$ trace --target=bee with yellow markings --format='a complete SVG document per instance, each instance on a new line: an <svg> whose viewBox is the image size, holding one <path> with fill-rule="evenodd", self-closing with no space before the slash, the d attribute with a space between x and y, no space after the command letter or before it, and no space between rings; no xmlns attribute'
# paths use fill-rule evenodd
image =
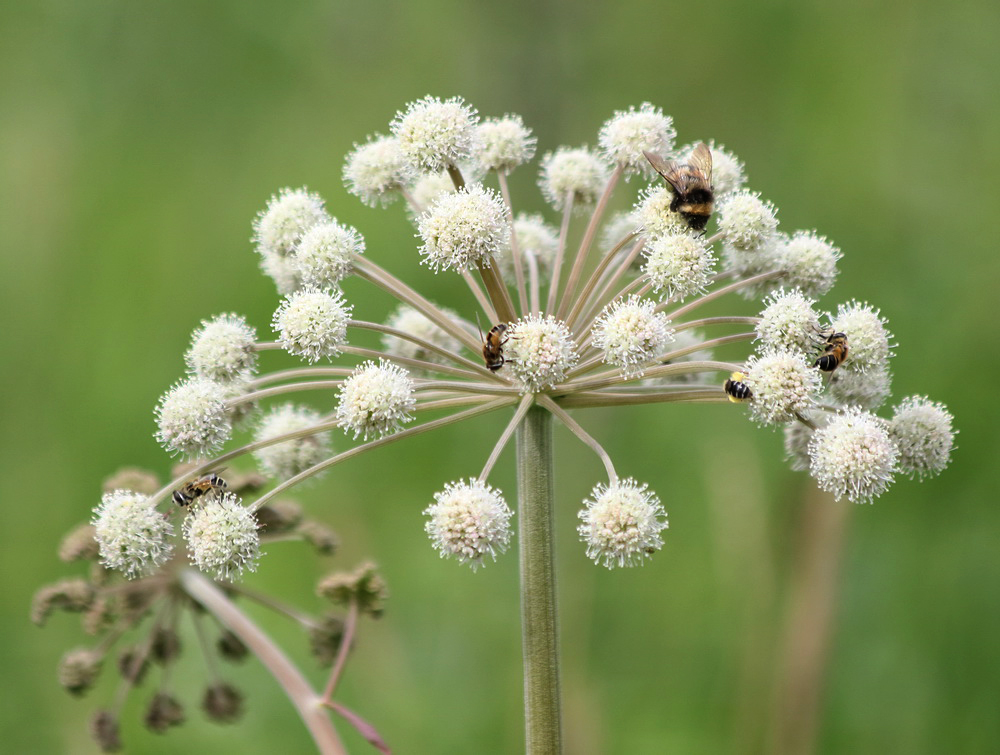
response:
<svg viewBox="0 0 1000 755"><path fill-rule="evenodd" d="M814 362L813 367L817 368L821 371L831 373L835 370L847 359L848 353L848 339L845 333L841 332L833 332L826 338L824 350L823 354Z"/></svg>
<svg viewBox="0 0 1000 755"><path fill-rule="evenodd" d="M751 399L753 395L749 387L743 382L745 377L744 373L738 372L732 372L730 378L725 381L724 390L731 402L738 403Z"/></svg>
<svg viewBox="0 0 1000 755"><path fill-rule="evenodd" d="M493 372L498 371L505 363L502 349L509 339L505 336L508 329L507 323L498 323L491 328L484 338L480 326L480 337L483 341L482 353L486 368Z"/></svg>
<svg viewBox="0 0 1000 755"><path fill-rule="evenodd" d="M685 165L672 160L668 160L645 150L643 154L657 172L664 178L673 191L670 210L679 213L693 230L703 231L713 211L714 195L712 183L712 157L710 148L703 141L695 147Z"/></svg>
<svg viewBox="0 0 1000 755"><path fill-rule="evenodd" d="M216 473L214 472L192 480L173 492L172 499L178 506L188 506L197 499L210 494L217 496L227 490L229 484Z"/></svg>

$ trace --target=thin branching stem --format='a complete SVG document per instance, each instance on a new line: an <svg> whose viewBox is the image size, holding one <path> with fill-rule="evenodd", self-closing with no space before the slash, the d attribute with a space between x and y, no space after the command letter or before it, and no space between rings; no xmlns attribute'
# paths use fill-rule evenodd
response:
<svg viewBox="0 0 1000 755"><path fill-rule="evenodd" d="M574 191L569 191L565 197L563 214L556 256L553 262L548 294L546 310L551 313L555 308L561 273L567 242L570 221L573 209L575 195Z"/></svg>
<svg viewBox="0 0 1000 755"><path fill-rule="evenodd" d="M342 674L353 641L359 614L358 598L352 595L348 609L348 613L344 625L344 630L335 660L320 703L326 705L331 702L338 683Z"/></svg>
<svg viewBox="0 0 1000 755"><path fill-rule="evenodd" d="M411 342L423 349L437 354L480 375L491 378L496 381L504 381L501 377L488 370L481 364L468 359L410 333L381 324L364 321L350 320L347 326L375 331Z"/></svg>
<svg viewBox="0 0 1000 755"><path fill-rule="evenodd" d="M746 278L712 291L669 313L668 318L673 321L678 319L689 312L709 302L727 294L760 282L781 277L786 274L781 271L771 271ZM663 311L670 303L669 299L657 307L657 311Z"/></svg>
<svg viewBox="0 0 1000 755"><path fill-rule="evenodd" d="M709 361L690 361L674 364L667 364L647 369L641 377L649 378L678 375L712 371L720 371L731 372L739 369L739 366L729 362ZM617 370L601 373L587 380L574 380L554 387L550 393L556 396L571 394L581 391L588 391L623 384L639 378L639 376L626 378Z"/></svg>
<svg viewBox="0 0 1000 755"><path fill-rule="evenodd" d="M490 300L483 291L479 284L468 270L461 270L460 273L479 304L486 317L492 322L497 321L497 314Z"/></svg>
<svg viewBox="0 0 1000 755"><path fill-rule="evenodd" d="M304 378L335 377L348 377L354 373L354 368L314 367L307 367L303 368L295 368L262 374L248 384L251 388L255 388L272 383L293 379Z"/></svg>
<svg viewBox="0 0 1000 755"><path fill-rule="evenodd" d="M308 381L275 386L247 393L226 401L225 406L230 409L249 403L272 397L294 392L316 390L333 390L340 387L345 380L320 380L318 381Z"/></svg>
<svg viewBox="0 0 1000 755"><path fill-rule="evenodd" d="M584 430L571 416L549 397L543 395L538 398L538 403L549 410L580 440L594 451L604 465L609 479L609 484L614 484L618 478L612 461L609 455L596 439Z"/></svg>
<svg viewBox="0 0 1000 755"><path fill-rule="evenodd" d="M660 393L648 393L644 392L628 393L613 391L581 391L560 399L559 404L566 408L589 408L636 405L655 403L729 403L728 399L721 387L716 389L698 389L665 391Z"/></svg>
<svg viewBox="0 0 1000 755"><path fill-rule="evenodd" d="M535 254L531 252L526 252L525 259L529 273L530 295L530 303L531 313L537 316L541 313L540 304L540 278L538 264Z"/></svg>
<svg viewBox="0 0 1000 755"><path fill-rule="evenodd" d="M534 399L533 394L526 394L522 398L517 410L501 435L485 464L482 471L479 476L479 480L485 483L500 454L508 443L510 438L519 425L524 416L533 403Z"/></svg>
<svg viewBox="0 0 1000 755"><path fill-rule="evenodd" d="M637 232L633 231L625 237L608 252L604 255L590 276L570 312L566 321L571 329L597 286L603 278L604 274L616 260L620 251L626 244L637 236ZM631 263L629 259L618 260L620 266L626 266Z"/></svg>
<svg viewBox="0 0 1000 755"><path fill-rule="evenodd" d="M442 364L391 354L378 350L349 346L342 347L343 353L363 358L383 360L430 372L436 372L468 378L479 378L485 376L477 370L474 371Z"/></svg>
<svg viewBox="0 0 1000 755"><path fill-rule="evenodd" d="M512 205L507 178L507 170L496 171L500 190L507 209L508 220L511 228L511 249L516 285L521 313L527 312L528 307L528 300L526 292L522 255L514 227L514 218Z"/></svg>

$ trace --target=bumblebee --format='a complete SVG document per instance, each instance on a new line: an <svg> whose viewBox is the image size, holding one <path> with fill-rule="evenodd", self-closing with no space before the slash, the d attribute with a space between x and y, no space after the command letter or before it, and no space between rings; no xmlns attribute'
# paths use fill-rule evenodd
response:
<svg viewBox="0 0 1000 755"><path fill-rule="evenodd" d="M753 395L751 389L743 382L745 375L741 372L732 372L730 378L725 381L724 390L731 402L737 403L749 400Z"/></svg>
<svg viewBox="0 0 1000 755"><path fill-rule="evenodd" d="M848 340L846 334L842 332L834 332L827 337L825 341L825 346L823 354L814 362L813 366L824 372L831 373L845 361L848 355Z"/></svg>
<svg viewBox="0 0 1000 755"><path fill-rule="evenodd" d="M504 365L505 361L502 350L503 346L507 343L508 337L505 336L508 329L507 323L498 323L491 328L484 338L480 329L480 336L483 340L482 354L485 362L485 366L491 371L496 372Z"/></svg>
<svg viewBox="0 0 1000 755"><path fill-rule="evenodd" d="M646 150L643 154L657 172L664 178L673 191L673 196L670 206L671 211L680 213L690 228L700 231L704 230L713 210L714 195L712 183L712 156L709 148L703 141L695 147L685 165L672 160L666 160Z"/></svg>
<svg viewBox="0 0 1000 755"><path fill-rule="evenodd" d="M173 492L172 499L178 506L188 506L197 499L208 494L219 495L228 488L228 484L217 473L211 473L189 482Z"/></svg>

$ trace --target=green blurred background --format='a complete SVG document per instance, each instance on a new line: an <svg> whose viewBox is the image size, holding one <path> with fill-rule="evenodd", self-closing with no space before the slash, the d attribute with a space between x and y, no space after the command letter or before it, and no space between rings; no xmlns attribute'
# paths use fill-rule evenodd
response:
<svg viewBox="0 0 1000 755"><path fill-rule="evenodd" d="M0 227L3 328L0 571L3 575L0 735L8 753L94 752L85 721L114 692L109 673L85 700L70 699L56 684L55 667L64 650L87 642L75 618L57 614L42 631L26 619L33 590L73 571L54 557L61 534L89 515L104 477L127 462L165 473L171 462L152 439L154 402L182 371L181 355L199 319L228 310L245 313L264 335L277 300L271 282L259 274L249 240L251 219L278 187L306 185L324 195L332 214L363 231L371 256L445 306L472 308L455 278L419 268L413 231L400 207L369 210L340 185L343 155L423 94L462 95L485 115L519 112L538 135L540 153L562 144L595 143L598 127L615 110L649 100L674 116L682 141L715 137L746 162L751 186L778 205L783 229L816 228L844 249L840 281L821 306L856 297L881 307L900 345L893 366L896 397L920 393L948 403L961 430L953 463L943 477L921 484L903 479L871 507L813 497L808 479L782 463L781 434L757 429L726 406L595 411L577 416L607 446L623 473L651 483L671 515L666 547L644 569L608 571L588 563L575 536L576 509L603 471L567 432L557 429L558 544L568 753L753 753L773 750L772 703L805 512L814 507L850 507L826 688L819 707L818 752L993 752L1000 735L1000 513L996 494L997 237L1000 161L1000 6L988 0L883 4L728 0L702 5L638 2L386 3L33 0L0 5ZM384 619L363 624L340 699L373 721L398 753L514 753L522 749L516 556L512 553L477 573L437 558L422 531L421 510L445 481L477 473L503 421L492 417L363 456L303 492L300 499L342 535L342 552L326 562L294 544L275 545L250 584L316 610L312 584L326 571L371 557L379 563L393 593ZM160 739L137 724L148 687L126 709L124 731L127 751L306 752L312 746L290 705L262 669L250 662L229 676L248 693L246 718L229 729L206 724L191 701L190 723ZM357 280L345 290L365 319L380 320L391 303ZM532 164L512 177L516 207L543 211ZM320 683L297 631L264 615L262 619ZM205 678L191 651L177 680L180 694L195 696ZM513 461L507 454L493 480L514 497ZM638 189L634 181L616 199L622 209ZM353 752L369 751L358 737L346 733ZM741 299L726 309L752 313Z"/></svg>

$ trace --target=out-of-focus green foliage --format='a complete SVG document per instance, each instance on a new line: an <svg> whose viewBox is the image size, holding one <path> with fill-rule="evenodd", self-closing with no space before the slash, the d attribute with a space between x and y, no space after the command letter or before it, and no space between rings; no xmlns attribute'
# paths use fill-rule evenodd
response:
<svg viewBox="0 0 1000 755"><path fill-rule="evenodd" d="M371 255L440 303L471 314L472 302L453 276L420 269L413 232L401 209L369 210L340 186L342 156L413 98L461 94L486 116L518 111L539 136L539 150L594 142L611 111L649 100L674 116L681 141L714 137L746 161L751 187L778 205L783 229L816 228L844 249L840 281L822 307L854 297L880 306L900 344L894 367L896 397L922 392L948 404L961 431L953 464L941 478L920 484L903 480L873 505L852 508L819 739L822 752L985 752L996 746L1000 681L996 403L997 210L1000 167L1000 9L986 0L950 3L715 2L711 4L523 2L504 3L155 2L33 0L0 5L0 299L3 303L0 474L3 506L0 670L8 693L0 712L4 748L12 752L92 752L85 718L114 693L109 673L87 700L72 699L55 684L55 664L65 649L86 642L73 618L57 614L43 631L28 624L28 604L35 587L71 571L54 558L59 538L97 503L101 479L126 463L166 472L171 462L152 439L154 401L183 371L182 350L201 318L225 311L244 312L264 335L277 300L271 282L258 274L249 239L251 219L278 187L306 185L324 195L333 214L362 230ZM670 514L665 550L642 569L607 571L589 564L575 535L576 510L603 470L568 433L557 429L558 549L568 751L576 754L766 752L765 734L786 590L803 506L851 506L807 498L809 480L783 466L780 434L751 427L738 407L665 407L579 415L629 475L650 483ZM402 443L350 462L301 495L309 510L339 530L344 547L330 565L292 544L274 545L251 583L318 609L311 585L325 570L371 557L379 562L392 593L384 619L364 624L343 684L342 700L370 720L401 753L518 752L522 745L516 555L474 573L437 557L423 534L421 511L444 482L478 472L504 420L492 418L444 430L425 442ZM190 703L190 723L162 738L138 730L139 707L154 691L146 687L127 707L123 736L136 752L307 752L310 740L273 681L252 661L230 675L247 693L248 715L235 729L209 725ZM382 319L391 303L355 279L345 291L367 319ZM517 208L542 210L533 164L512 177ZM178 695L191 700L205 680L192 652L176 681ZM293 627L268 623L307 668L311 664ZM515 498L509 451L492 480ZM353 752L367 751L358 737L347 734Z"/></svg>

